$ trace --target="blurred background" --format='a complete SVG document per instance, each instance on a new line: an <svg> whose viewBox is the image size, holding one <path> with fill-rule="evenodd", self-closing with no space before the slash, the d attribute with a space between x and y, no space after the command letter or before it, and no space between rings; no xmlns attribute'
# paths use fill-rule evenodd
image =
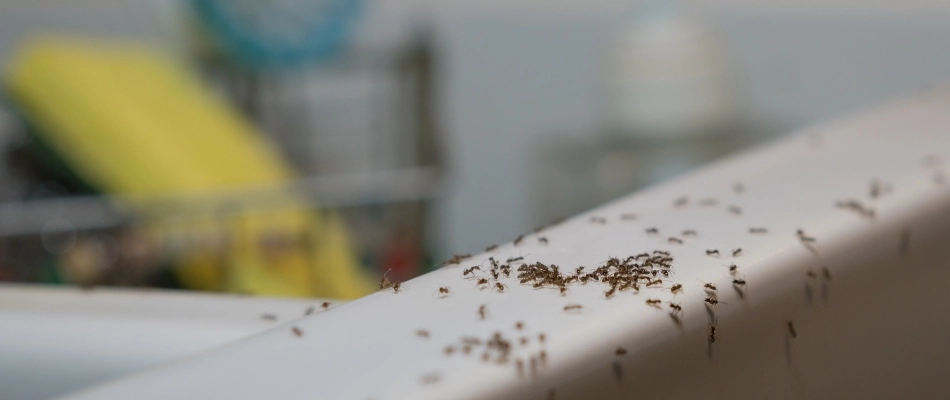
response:
<svg viewBox="0 0 950 400"><path fill-rule="evenodd" d="M950 76L950 12L941 1L640 1L284 0L264 1L190 0L3 0L0 13L0 280L96 286L162 287L276 296L354 298L373 291L382 274L400 281L428 271L453 253L474 253L557 218L574 214L801 126L928 87Z"/></svg>

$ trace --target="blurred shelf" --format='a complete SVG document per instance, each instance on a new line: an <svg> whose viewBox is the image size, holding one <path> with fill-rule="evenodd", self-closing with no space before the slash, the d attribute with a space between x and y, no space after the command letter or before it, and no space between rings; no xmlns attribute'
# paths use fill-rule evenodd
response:
<svg viewBox="0 0 950 400"><path fill-rule="evenodd" d="M439 169L434 167L419 167L379 172L353 173L300 179L286 185L267 187L245 187L180 193L156 200L147 200L113 195L68 197L39 200L0 203L0 237L31 235L60 230L93 230L113 228L134 221L136 216L122 209L122 204L129 201L145 204L151 214L178 217L214 213L220 217L252 209L258 210L286 206L288 194L294 194L314 210L380 205L433 199L441 190ZM51 223L51 221L65 221L66 223Z"/></svg>

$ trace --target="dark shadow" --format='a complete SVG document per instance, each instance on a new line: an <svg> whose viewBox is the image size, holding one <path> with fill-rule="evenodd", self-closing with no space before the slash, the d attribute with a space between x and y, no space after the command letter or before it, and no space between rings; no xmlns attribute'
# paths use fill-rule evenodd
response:
<svg viewBox="0 0 950 400"><path fill-rule="evenodd" d="M908 257L909 253L910 239L911 233L910 229L905 228L901 232L899 244L899 248L898 250L900 258L906 259Z"/></svg>
<svg viewBox="0 0 950 400"><path fill-rule="evenodd" d="M619 361L614 361L612 365L613 373L617 381L622 381L623 377L623 373L622 366Z"/></svg>
<svg viewBox="0 0 950 400"><path fill-rule="evenodd" d="M733 283L733 288L736 292L741 300L745 300L745 290L739 287L741 286L734 284Z"/></svg>
<svg viewBox="0 0 950 400"><path fill-rule="evenodd" d="M788 335L784 335L785 345L785 353L786 363L788 367L791 367L791 340Z"/></svg>
<svg viewBox="0 0 950 400"><path fill-rule="evenodd" d="M668 314L673 321L675 323L681 334L685 333L683 328L681 319L675 314L671 312Z"/></svg>
<svg viewBox="0 0 950 400"><path fill-rule="evenodd" d="M805 294L806 300L808 304L813 304L813 292L812 288L810 284L806 282L804 286L805 290Z"/></svg>

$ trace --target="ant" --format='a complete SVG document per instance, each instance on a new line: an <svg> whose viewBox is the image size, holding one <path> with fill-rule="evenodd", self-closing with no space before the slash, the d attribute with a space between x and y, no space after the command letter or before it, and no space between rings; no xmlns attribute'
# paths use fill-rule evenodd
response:
<svg viewBox="0 0 950 400"><path fill-rule="evenodd" d="M477 270L481 271L480 267L478 266L473 266L473 267L466 269L463 270L463 276L465 276L469 274L473 274L474 276L474 271Z"/></svg>
<svg viewBox="0 0 950 400"><path fill-rule="evenodd" d="M688 202L688 198L687 196L683 196L674 200L674 204L673 202L674 207L681 207L687 204Z"/></svg>
<svg viewBox="0 0 950 400"><path fill-rule="evenodd" d="M563 296L567 294L568 288L566 287L561 287L559 288L560 294Z"/></svg>
<svg viewBox="0 0 950 400"><path fill-rule="evenodd" d="M850 199L852 200L840 201L836 201L835 206L839 208L848 209L857 212L860 216L874 219L875 214L875 210L872 208L866 207L860 202L856 200Z"/></svg>
<svg viewBox="0 0 950 400"><path fill-rule="evenodd" d="M386 276L391 269L391 268L385 272L380 282L379 287L380 290L386 289L393 286L393 284Z"/></svg>
<svg viewBox="0 0 950 400"><path fill-rule="evenodd" d="M709 296L711 297L707 297L704 301L710 306L714 306L718 304L719 303L717 299L715 297Z"/></svg>
<svg viewBox="0 0 950 400"><path fill-rule="evenodd" d="M507 287L503 284L499 282L496 282L494 286L496 290L497 290L500 292L504 292L504 291L506 288Z"/></svg>
<svg viewBox="0 0 950 400"><path fill-rule="evenodd" d="M807 270L806 272L806 276L807 276L810 278L817 278L817 273L812 270Z"/></svg>
<svg viewBox="0 0 950 400"><path fill-rule="evenodd" d="M830 271L827 267L822 267L822 271L824 279L829 281L831 280L831 276Z"/></svg>
<svg viewBox="0 0 950 400"><path fill-rule="evenodd" d="M523 260L524 258L521 256L517 257L508 258L505 263L509 263Z"/></svg>
<svg viewBox="0 0 950 400"><path fill-rule="evenodd" d="M487 305L484 305L484 304L479 307L478 312L479 315L481 320L485 320L486 319L487 309Z"/></svg>
<svg viewBox="0 0 950 400"><path fill-rule="evenodd" d="M545 245L549 244L549 242L547 238L545 237L541 237L537 240L541 243L545 244Z"/></svg>
<svg viewBox="0 0 950 400"><path fill-rule="evenodd" d="M450 287L446 286L447 287L440 287L438 290L439 294L441 297L445 297L449 295L450 293Z"/></svg>
<svg viewBox="0 0 950 400"><path fill-rule="evenodd" d="M441 380L441 376L438 373L435 372L424 375L422 378L422 383L427 385L429 384L433 384L438 382Z"/></svg>
<svg viewBox="0 0 950 400"><path fill-rule="evenodd" d="M619 356L621 356L627 354L627 350L626 349L622 347L618 347L615 351L615 354Z"/></svg>
<svg viewBox="0 0 950 400"><path fill-rule="evenodd" d="M805 233L802 229L798 229L797 231L797 235L802 242L808 243L812 243L816 241L816 239L812 237L808 236L807 237Z"/></svg>
<svg viewBox="0 0 950 400"><path fill-rule="evenodd" d="M672 310L674 310L670 313L675 314L682 314L682 307L678 304L673 302L669 302L669 305Z"/></svg>
<svg viewBox="0 0 950 400"><path fill-rule="evenodd" d="M304 315L307 316L312 314L315 312L315 308L314 306L310 306L305 310Z"/></svg>
<svg viewBox="0 0 950 400"><path fill-rule="evenodd" d="M522 346L527 346L529 342L529 339L526 337L521 337L519 341Z"/></svg>
<svg viewBox="0 0 950 400"><path fill-rule="evenodd" d="M740 215L742 214L742 210L740 207L732 205L728 206L728 211L733 214L736 215Z"/></svg>
<svg viewBox="0 0 950 400"><path fill-rule="evenodd" d="M471 353L472 347L469 345L465 345L462 349L463 354L468 355Z"/></svg>
<svg viewBox="0 0 950 400"><path fill-rule="evenodd" d="M541 333L538 335L538 339L540 343L544 344L546 337L547 336L543 333Z"/></svg>
<svg viewBox="0 0 950 400"><path fill-rule="evenodd" d="M453 354L455 350L455 347L450 345L448 346L446 346L444 350L444 354L448 356L449 355Z"/></svg>
<svg viewBox="0 0 950 400"><path fill-rule="evenodd" d="M742 255L742 250L741 248L737 248L732 251L732 255L733 257L737 257Z"/></svg>
<svg viewBox="0 0 950 400"><path fill-rule="evenodd" d="M713 249L715 250L706 250L706 254L709 256L714 256L712 255L719 256L720 254L720 253L718 249Z"/></svg>
<svg viewBox="0 0 950 400"><path fill-rule="evenodd" d="M495 257L489 257L489 261L492 266L492 269L495 269L499 268L499 264L498 263L494 258Z"/></svg>
<svg viewBox="0 0 950 400"><path fill-rule="evenodd" d="M730 274L734 276L737 272L738 266L735 264L733 264L728 267L729 269Z"/></svg>
<svg viewBox="0 0 950 400"><path fill-rule="evenodd" d="M471 257L471 255L467 253L465 254L459 254L453 255L450 259L443 262L443 265L450 265L457 264L466 259Z"/></svg>
<svg viewBox="0 0 950 400"><path fill-rule="evenodd" d="M609 298L615 294L617 288L616 286L612 286L609 290L605 292L605 298Z"/></svg>
<svg viewBox="0 0 950 400"><path fill-rule="evenodd" d="M762 227L751 227L753 228L749 228L749 233L756 234L762 234L767 233L767 229Z"/></svg>
<svg viewBox="0 0 950 400"><path fill-rule="evenodd" d="M430 335L429 331L420 329L416 331L416 335L423 338L429 338L430 336Z"/></svg>
<svg viewBox="0 0 950 400"><path fill-rule="evenodd" d="M675 284L670 287L670 291L673 293L677 292L678 291L682 291L682 284Z"/></svg>
<svg viewBox="0 0 950 400"><path fill-rule="evenodd" d="M515 326L517 330L522 330L524 326L524 323L520 321L516 322Z"/></svg>
<svg viewBox="0 0 950 400"><path fill-rule="evenodd" d="M392 288L396 294L402 287L402 283L397 281L395 282L390 281L386 276L391 269L388 269L384 274L380 282L379 287L380 291L381 290Z"/></svg>
<svg viewBox="0 0 950 400"><path fill-rule="evenodd" d="M583 307L582 305L576 304L570 304L563 307L564 311L566 312L575 310L580 311Z"/></svg>
<svg viewBox="0 0 950 400"><path fill-rule="evenodd" d="M620 219L623 220L634 220L637 218L636 214L630 213L624 213L626 214L621 214Z"/></svg>
<svg viewBox="0 0 950 400"><path fill-rule="evenodd" d="M475 346L481 345L481 341L479 338L470 336L465 336L467 337L462 337L462 342L468 345L477 345Z"/></svg>
<svg viewBox="0 0 950 400"><path fill-rule="evenodd" d="M662 301L658 299L647 299L646 302L646 304L650 306L657 307L662 303Z"/></svg>
<svg viewBox="0 0 950 400"><path fill-rule="evenodd" d="M524 236L525 235L521 234L513 241L513 244L517 246L518 245L521 243L524 238Z"/></svg>
<svg viewBox="0 0 950 400"><path fill-rule="evenodd" d="M716 326L711 324L709 326L709 339L710 343L715 343L716 339Z"/></svg>
<svg viewBox="0 0 950 400"><path fill-rule="evenodd" d="M489 281L485 278L481 278L477 281L476 285L479 286L489 284Z"/></svg>
<svg viewBox="0 0 950 400"><path fill-rule="evenodd" d="M674 237L670 237L668 240L668 242L678 244L683 244L683 242L681 239Z"/></svg>
<svg viewBox="0 0 950 400"><path fill-rule="evenodd" d="M265 313L266 314L262 314L261 317L264 320L275 321L277 320L277 316L275 314Z"/></svg>
<svg viewBox="0 0 950 400"><path fill-rule="evenodd" d="M690 229L688 230L684 230L682 233L683 236L696 236L698 233L694 230Z"/></svg>
<svg viewBox="0 0 950 400"><path fill-rule="evenodd" d="M874 178L871 183L869 189L869 196L872 198L877 198L884 194L889 193L892 189L890 184L884 183Z"/></svg>
<svg viewBox="0 0 950 400"><path fill-rule="evenodd" d="M647 234L657 234L659 233L658 228L654 227L650 227L652 228L648 228L645 230Z"/></svg>
<svg viewBox="0 0 950 400"><path fill-rule="evenodd" d="M787 326L789 333L790 334L792 338L797 338L797 333L795 329L794 328L792 321L787 321Z"/></svg>
<svg viewBox="0 0 950 400"><path fill-rule="evenodd" d="M498 247L498 245L494 244L489 246L485 249L486 252L490 252L496 250Z"/></svg>
<svg viewBox="0 0 950 400"><path fill-rule="evenodd" d="M293 333L296 337L302 337L303 331L299 328L295 326L291 328Z"/></svg>
<svg viewBox="0 0 950 400"><path fill-rule="evenodd" d="M746 285L746 281L743 279L733 279L732 283L737 286L744 286Z"/></svg>
<svg viewBox="0 0 950 400"><path fill-rule="evenodd" d="M321 305L321 306L324 310L328 310L331 304L330 302L323 302Z"/></svg>
<svg viewBox="0 0 950 400"><path fill-rule="evenodd" d="M718 290L716 286L712 283L705 283L704 281L704 289L709 292L717 292Z"/></svg>
<svg viewBox="0 0 950 400"><path fill-rule="evenodd" d="M606 224L607 222L607 220L606 219L602 217L593 216L589 218L592 223Z"/></svg>
<svg viewBox="0 0 950 400"><path fill-rule="evenodd" d="M921 159L922 164L926 167L931 168L939 166L941 162L941 156L932 154L926 156Z"/></svg>

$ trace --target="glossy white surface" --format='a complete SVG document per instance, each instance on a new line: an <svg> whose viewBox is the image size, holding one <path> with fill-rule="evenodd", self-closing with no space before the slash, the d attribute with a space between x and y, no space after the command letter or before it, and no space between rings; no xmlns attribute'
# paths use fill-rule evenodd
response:
<svg viewBox="0 0 950 400"><path fill-rule="evenodd" d="M192 355L266 330L301 317L308 307L321 304L315 300L271 299L152 290L147 291L100 288L88 291L73 288L0 284L0 399L42 399L72 391L165 362ZM264 313L276 315L277 321L261 319Z"/></svg>
<svg viewBox="0 0 950 400"><path fill-rule="evenodd" d="M950 173L950 96L943 94L913 99L834 123L818 126L773 144L718 162L668 183L619 200L526 237L520 245L504 244L494 251L407 282L399 293L385 290L293 324L304 332L297 338L287 326L184 360L74 394L70 399L269 398L298 399L411 399L544 398L553 387L557 398L696 397L744 398L927 397L950 393L950 384L936 372L950 354L950 347L941 339L950 333L950 325L939 317L950 310L950 292L943 287L950 277L950 248L945 244L950 230L950 183L940 183L937 175ZM512 274L503 293L476 287L475 281L462 276L463 269L479 263L485 270L489 256L556 263L566 272L581 264L591 269L613 256L622 257L662 249L674 256L673 276L664 284L682 283L683 293L646 289L605 299L603 284L572 285L567 295L520 285ZM471 355L444 354L443 349L464 336L488 337L497 331L510 338L525 335L531 339L527 346L516 345L511 359L531 360L543 347L548 359L535 376L519 377L513 360L506 364L480 362L480 348ZM682 304L681 326L665 312L644 304L648 297ZM876 210L873 220L834 206L836 201L854 198ZM703 281L718 285L720 305L707 312ZM890 184L894 190L873 200L867 193L873 178ZM726 266L737 263L739 277L749 282L743 292L733 287ZM795 235L798 228L817 239L811 251ZM908 254L900 255L902 231L911 231ZM820 271L826 265L833 279L807 277L806 271ZM453 294L443 299L434 294L439 286L450 286ZM710 321L717 325L717 341L708 343ZM564 313L564 305L582 304L581 313ZM488 305L488 319L480 320L476 312L481 304ZM688 204L674 208L674 199L688 195ZM702 198L717 198L716 206L699 205ZM788 334L787 321L794 321L798 337ZM766 234L750 234L749 227L766 227ZM635 221L619 220L623 213L637 213ZM432 336L424 340L414 332L426 328ZM607 218L607 224L591 223L590 216ZM621 345L629 352L620 358L613 353ZM729 205L741 207L741 216L727 211ZM697 230L697 237L681 236L685 229ZM707 249L719 249L721 257L708 257ZM669 236L681 237L683 244L670 244ZM547 336L544 346L535 337L541 331ZM648 227L657 227L660 235L645 234ZM741 257L730 256L735 248L742 248ZM515 328L516 321L524 321L524 332ZM736 182L744 186L743 193L734 192ZM424 384L434 373L439 382Z"/></svg>

